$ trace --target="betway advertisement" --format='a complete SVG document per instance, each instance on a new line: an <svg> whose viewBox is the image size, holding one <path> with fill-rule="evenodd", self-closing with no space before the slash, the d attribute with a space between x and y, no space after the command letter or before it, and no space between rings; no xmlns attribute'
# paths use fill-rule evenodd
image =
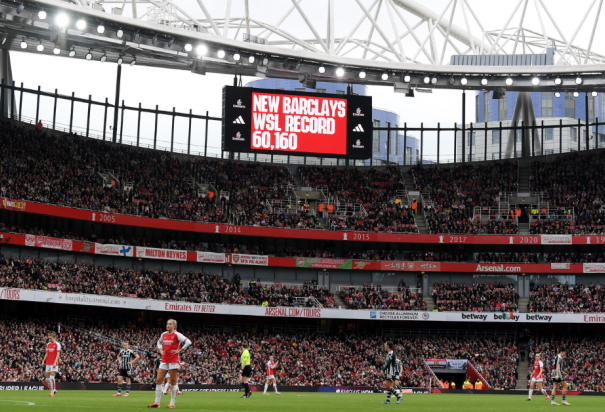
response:
<svg viewBox="0 0 605 412"><path fill-rule="evenodd" d="M326 319L349 319L379 321L415 321L509 323L570 323L605 324L605 314L577 314L515 313L454 312L392 311L379 311L315 308L272 307L202 303L192 303L176 301L166 301L116 296L95 295L12 288L0 288L0 300L6 300L105 307L141 310L161 311L175 313L188 313L291 318Z"/></svg>

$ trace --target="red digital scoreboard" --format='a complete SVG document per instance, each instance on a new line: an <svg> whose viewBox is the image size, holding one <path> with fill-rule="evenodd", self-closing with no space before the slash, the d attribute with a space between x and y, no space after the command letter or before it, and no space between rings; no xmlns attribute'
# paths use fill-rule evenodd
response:
<svg viewBox="0 0 605 412"><path fill-rule="evenodd" d="M372 110L371 97L342 95L331 95L320 93L286 92L226 86L223 93L223 131L222 136L223 150L229 151L336 157L345 157L363 159L371 157L372 121Z"/></svg>

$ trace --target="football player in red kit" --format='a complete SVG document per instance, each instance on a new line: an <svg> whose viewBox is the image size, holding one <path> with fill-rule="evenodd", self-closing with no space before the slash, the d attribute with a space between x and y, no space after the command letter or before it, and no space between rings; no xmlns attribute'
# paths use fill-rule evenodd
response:
<svg viewBox="0 0 605 412"><path fill-rule="evenodd" d="M162 385L168 372L170 376L169 381L172 386L171 395L171 401L167 408L174 408L178 389L177 387L179 370L181 366L179 354L191 345L191 341L183 335L176 331L177 327L177 320L169 319L166 327L167 331L162 334L157 343L158 350L162 356L161 362L157 372L156 385L155 403L148 406L152 408L159 408L162 394ZM181 348L181 342L183 345Z"/></svg>
<svg viewBox="0 0 605 412"><path fill-rule="evenodd" d="M60 359L61 344L57 342L57 334L53 332L49 334L50 341L46 347L46 353L44 358L45 368L45 372L46 382L48 383L51 397L55 395L57 391L56 390L55 375L58 370L59 359Z"/></svg>
<svg viewBox="0 0 605 412"><path fill-rule="evenodd" d="M268 386L273 383L274 390L277 396L281 394L278 392L275 378L274 374L274 370L277 366L279 362L274 362L274 358L271 354L270 359L267 363L267 373L266 382L263 395L268 395L267 392Z"/></svg>
<svg viewBox="0 0 605 412"><path fill-rule="evenodd" d="M539 391L543 393L546 397L546 401L551 400L547 392L543 387L544 377L544 365L541 359L541 355L536 353L535 359L531 381L530 385L528 401L531 401L534 388L537 384Z"/></svg>

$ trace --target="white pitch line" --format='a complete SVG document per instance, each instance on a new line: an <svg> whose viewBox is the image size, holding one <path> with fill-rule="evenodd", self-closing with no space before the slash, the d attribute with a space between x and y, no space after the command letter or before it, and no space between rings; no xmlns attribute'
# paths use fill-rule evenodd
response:
<svg viewBox="0 0 605 412"><path fill-rule="evenodd" d="M0 403L7 402L19 403L23 404L27 404L29 406L33 406L36 404L32 402L22 401L18 401L6 400L2 400Z"/></svg>

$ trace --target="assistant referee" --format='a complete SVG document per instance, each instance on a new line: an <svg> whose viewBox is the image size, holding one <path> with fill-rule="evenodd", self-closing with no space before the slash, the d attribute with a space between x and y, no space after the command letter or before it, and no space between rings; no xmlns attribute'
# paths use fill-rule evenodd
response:
<svg viewBox="0 0 605 412"><path fill-rule="evenodd" d="M242 344L242 353L241 357L242 371L241 382L243 385L245 390L245 394L240 398L249 398L252 393L249 387L248 382L251 375L252 371L250 360L250 354L248 350L248 343L244 342Z"/></svg>

